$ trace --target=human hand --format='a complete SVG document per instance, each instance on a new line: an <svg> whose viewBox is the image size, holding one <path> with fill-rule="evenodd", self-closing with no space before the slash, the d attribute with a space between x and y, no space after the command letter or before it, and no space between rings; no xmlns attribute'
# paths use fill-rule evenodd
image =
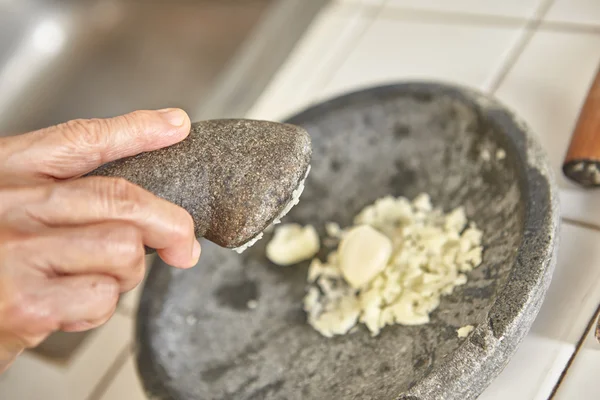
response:
<svg viewBox="0 0 600 400"><path fill-rule="evenodd" d="M114 312L120 294L132 289L143 279L145 272L145 245L154 249L165 262L176 267L189 268L197 263L201 248L195 237L192 217L184 210L120 178L80 177L107 162L171 145L184 139L190 132L190 120L182 110L168 109L159 111L139 111L112 119L78 120L19 136L0 138L0 373L26 348L35 347L54 331L81 331L96 327L107 321Z"/></svg>

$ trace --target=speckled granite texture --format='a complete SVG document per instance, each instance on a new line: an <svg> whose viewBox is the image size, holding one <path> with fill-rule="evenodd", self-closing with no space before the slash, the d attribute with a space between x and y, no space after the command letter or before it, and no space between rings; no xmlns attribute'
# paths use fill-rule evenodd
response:
<svg viewBox="0 0 600 400"><path fill-rule="evenodd" d="M158 399L342 399L463 400L475 399L506 364L536 316L548 286L554 264L559 216L556 190L543 153L520 121L492 100L469 90L434 84L411 83L371 89L324 102L288 120L307 129L313 140L312 170L302 199L285 220L314 224L322 231L325 221L335 221L347 226L360 208L387 194L413 197L423 191L430 193L434 202L447 210L463 204L469 216L484 232L484 264L469 274L469 282L444 299L427 326L387 326L378 337L372 338L364 327L346 336L329 339L322 337L307 324L301 303L306 284L307 263L296 267L280 268L265 260L264 248L269 236L241 256L213 245L205 245L199 267L185 271L166 268L159 262L153 266L141 299L137 324L138 366L148 394ZM477 327L466 339L457 338L456 329L469 323ZM247 309L248 300L257 300L257 309ZM506 158L496 159L497 149L505 150Z"/></svg>
<svg viewBox="0 0 600 400"><path fill-rule="evenodd" d="M304 177L310 163L311 151L310 139L306 131L297 126L266 121L244 120L211 120L192 124L191 133L184 141L170 147L120 160L104 166L88 175L122 177L186 209L193 216L197 237L205 238L223 247L234 248L242 245L262 231L277 217L292 198L292 194Z"/></svg>

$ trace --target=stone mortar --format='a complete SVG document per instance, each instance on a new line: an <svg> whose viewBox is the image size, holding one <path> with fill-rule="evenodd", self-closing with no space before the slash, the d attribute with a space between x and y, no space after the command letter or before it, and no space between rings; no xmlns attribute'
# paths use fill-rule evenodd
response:
<svg viewBox="0 0 600 400"><path fill-rule="evenodd" d="M137 325L137 362L146 390L155 399L351 399L454 400L475 399L504 367L535 319L549 284L554 265L559 217L556 186L542 150L522 122L492 99L471 90L441 84L411 83L369 89L321 103L289 119L290 123L304 127L313 139L312 170L300 203L285 220L316 225L322 234L324 222L335 221L346 227L362 207L387 194L411 197L426 191L446 211L463 204L467 214L484 232L483 265L468 274L469 281L444 298L426 326L388 326L374 339L363 326L349 335L328 339L321 336L308 325L301 304L306 287L307 264L284 268L269 263L263 252L270 235L240 256L207 243L199 267L185 271L168 268L158 261L152 268L139 307ZM469 324L477 326L467 338L457 338L456 329ZM256 309L246 307L249 300L257 301ZM500 149L506 153L504 158L495 156Z"/></svg>

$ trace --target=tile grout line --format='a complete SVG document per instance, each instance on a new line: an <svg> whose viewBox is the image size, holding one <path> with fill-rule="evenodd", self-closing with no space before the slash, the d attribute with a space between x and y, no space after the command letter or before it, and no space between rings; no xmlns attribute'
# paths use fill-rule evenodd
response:
<svg viewBox="0 0 600 400"><path fill-rule="evenodd" d="M381 17L385 19L421 23L460 24L464 25L501 26L512 28L518 28L529 22L536 22L540 24L539 29L552 30L566 32L587 33L600 34L600 24L587 23L562 20L557 20L545 21L544 17L554 0L547 1L542 0L532 16L526 17L480 13L470 13L462 11L458 11L444 10L444 11L387 5L387 0L377 5L367 4L363 6L377 11L387 7L389 13ZM539 14L541 10L544 10L543 14Z"/></svg>
<svg viewBox="0 0 600 400"><path fill-rule="evenodd" d="M303 91L320 93L325 84L331 81L332 77L341 67L352 50L352 44L359 40L378 18L386 19L405 19L409 22L417 22L448 23L448 18L454 24L479 24L485 26L503 24L508 27L518 27L525 30L535 23L535 29L556 30L563 32L600 32L600 25L595 25L553 21L551 22L543 21L543 17L551 6L554 0L540 0L536 9L529 18L496 15L492 14L473 14L457 11L442 11L422 10L399 7L389 4L389 0L381 0L374 4L362 0L357 2L339 4L355 10L355 17L351 18L354 25L362 24L359 20L363 19L362 25L354 28L357 32L349 36L352 40L346 39L341 42L334 53L321 69L323 73L318 73L314 80L305 86L309 87ZM498 87L511 68L506 66L506 59L510 57L512 63L518 58L531 38L532 33L527 37L521 37L517 43L523 46L519 51L507 54L500 73L488 80L492 84L484 82L484 91L491 91L487 88L493 85ZM391 18L383 13L388 10L396 14L399 18ZM321 96L317 95L307 105L324 100ZM493 87L492 92L498 89Z"/></svg>
<svg viewBox="0 0 600 400"><path fill-rule="evenodd" d="M91 393L87 396L86 400L100 400L126 363L132 352L132 343L129 341L119 353L113 362L102 376L94 387Z"/></svg>
<svg viewBox="0 0 600 400"><path fill-rule="evenodd" d="M600 315L600 304L596 310L596 311L588 323L582 335L576 344L576 346L567 363L561 374L555 384L552 391L549 396L547 400L553 400L555 397L560 387L564 380L567 376L569 370L577 356L579 352L583 346L588 334L589 334L590 330L594 328L596 321Z"/></svg>
<svg viewBox="0 0 600 400"><path fill-rule="evenodd" d="M536 31L535 28L527 26L532 22L529 21L519 28L519 34L516 42L510 49L500 64L498 69L494 72L489 82L484 83L485 91L490 94L495 94L524 51Z"/></svg>
<svg viewBox="0 0 600 400"><path fill-rule="evenodd" d="M565 21L550 21L542 20L539 28L540 30L551 31L566 33L572 33L595 34L600 34L600 25L590 24L584 23L580 23Z"/></svg>
<svg viewBox="0 0 600 400"><path fill-rule="evenodd" d="M491 94L495 94L528 45L540 26L544 17L547 13L554 2L554 0L542 0L534 12L531 19L527 20L521 31L520 36L516 44L511 48L504 61L488 86L488 92Z"/></svg>
<svg viewBox="0 0 600 400"><path fill-rule="evenodd" d="M575 227L583 228L596 231L600 231L600 225L594 224L595 223L584 222L576 220L566 217L561 217L561 221L570 225L577 226Z"/></svg>
<svg viewBox="0 0 600 400"><path fill-rule="evenodd" d="M331 80L336 71L338 71L346 60L354 48L355 44L360 40L369 28L373 24L383 8L387 0L383 0L377 5L370 4L362 2L353 5L358 8L358 14L356 23L360 23L360 19L366 20L358 32L354 35L353 40L348 40L340 45L340 49L344 51L337 51L339 54L332 59L328 68L322 73L320 78L315 79L315 82L313 88L318 88L315 90L310 90L318 95L311 101L316 102L320 101L319 98L320 89L324 88Z"/></svg>
<svg viewBox="0 0 600 400"><path fill-rule="evenodd" d="M275 91L291 91L295 101L315 92L320 88L318 84L340 57L340 53L344 50L344 54L348 53L348 42L355 42L357 29L364 16L364 10L366 6L361 2L342 3L332 0L315 18L311 24L290 54L286 61L275 74L269 85L256 102L250 112L253 112L256 105L262 106L263 96L275 86ZM343 26L335 31L332 38L327 35L326 41L319 40L316 44L309 42L309 38L314 43L315 31L323 35L319 30L323 24L336 24L325 19L337 17L344 21ZM287 111L277 119L284 120L292 116L294 112ZM316 101L313 96L309 96L306 107ZM302 82L298 84L298 71L302 71ZM310 50L306 50L307 43L311 43ZM282 75L286 78L282 81Z"/></svg>
<svg viewBox="0 0 600 400"><path fill-rule="evenodd" d="M412 22L424 22L463 25L467 24L488 26L492 24L497 26L518 27L535 18L531 18L515 16L480 13L471 13L462 11L421 9L404 7L388 7L388 13L383 18L390 20L404 20Z"/></svg>
<svg viewBox="0 0 600 400"><path fill-rule="evenodd" d="M553 400L555 397L561 385L566 377L571 366L576 358L588 335L593 328L597 320L600 316L600 304L596 311L588 323L582 335L576 344L575 348L554 386L547 400ZM600 231L600 226L596 224L578 221L565 217L561 217L561 223L565 223L577 227L596 231Z"/></svg>

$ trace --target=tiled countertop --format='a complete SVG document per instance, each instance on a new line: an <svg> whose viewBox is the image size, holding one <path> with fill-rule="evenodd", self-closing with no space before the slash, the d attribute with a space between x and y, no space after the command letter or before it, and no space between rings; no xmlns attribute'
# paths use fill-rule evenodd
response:
<svg viewBox="0 0 600 400"><path fill-rule="evenodd" d="M543 400L550 399L600 399L600 385L594 381L600 370L600 348L589 328L600 302L600 192L584 191L572 185L561 176L560 165L589 85L600 62L600 0L336 0L324 9L248 115L252 118L281 119L316 101L368 85L408 79L435 79L466 85L494 94L527 122L538 135L549 156L559 182L563 220L559 258L551 288L534 326L505 370L482 395L481 399ZM95 333L67 364L57 366L27 352L12 369L0 377L0 399L119 400L144 400L131 354L132 317L137 295L133 293L127 297L114 318Z"/></svg>

